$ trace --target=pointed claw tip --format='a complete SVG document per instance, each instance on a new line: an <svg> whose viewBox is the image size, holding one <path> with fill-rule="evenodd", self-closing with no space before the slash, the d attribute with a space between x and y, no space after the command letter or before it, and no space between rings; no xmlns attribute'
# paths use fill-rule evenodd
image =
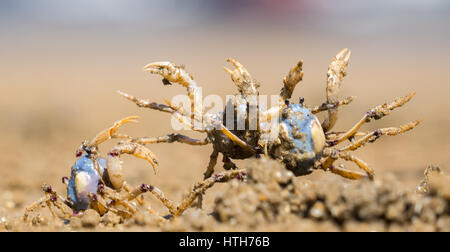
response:
<svg viewBox="0 0 450 252"><path fill-rule="evenodd" d="M166 67L172 63L165 61L160 61L158 62L153 62L148 64L143 67L143 71L154 71L158 69L159 68Z"/></svg>
<svg viewBox="0 0 450 252"><path fill-rule="evenodd" d="M130 116L125 118L119 121L121 122L119 123L123 124L131 122L137 123L138 122L137 118L138 119L141 117L139 116Z"/></svg>
<svg viewBox="0 0 450 252"><path fill-rule="evenodd" d="M148 64L143 67L143 71L146 72L144 71L149 71L151 67L152 68L153 67L151 62L150 64Z"/></svg>
<svg viewBox="0 0 450 252"><path fill-rule="evenodd" d="M128 98L129 95L126 93L120 90L117 90L117 93L121 96L127 98Z"/></svg>
<svg viewBox="0 0 450 252"><path fill-rule="evenodd" d="M157 167L158 163L157 162L152 164L152 168L154 172L155 176L157 173Z"/></svg>
<svg viewBox="0 0 450 252"><path fill-rule="evenodd" d="M348 63L351 53L351 51L347 48L345 48L341 50L335 57L336 60L341 60L345 62L346 63Z"/></svg>
<svg viewBox="0 0 450 252"><path fill-rule="evenodd" d="M344 59L344 62L348 63L349 60L351 55L351 51L348 51L348 52Z"/></svg>
<svg viewBox="0 0 450 252"><path fill-rule="evenodd" d="M341 52L340 50L336 56L337 59L339 59L343 57L344 55L348 50L348 48L345 48L341 50Z"/></svg>
<svg viewBox="0 0 450 252"><path fill-rule="evenodd" d="M239 62L236 60L232 58L228 58L227 61L227 62L231 63L234 67L239 68L243 68L243 65Z"/></svg>
<svg viewBox="0 0 450 252"><path fill-rule="evenodd" d="M416 91L415 91L413 92L412 92L408 95L404 97L406 100L406 102L410 101L416 94Z"/></svg>

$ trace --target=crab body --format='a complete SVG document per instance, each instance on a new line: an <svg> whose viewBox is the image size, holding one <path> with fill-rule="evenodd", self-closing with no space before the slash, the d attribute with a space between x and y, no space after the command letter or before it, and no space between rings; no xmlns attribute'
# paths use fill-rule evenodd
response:
<svg viewBox="0 0 450 252"><path fill-rule="evenodd" d="M101 181L101 174L105 174L106 168L106 160L102 158L97 159L98 163L98 167L101 173L100 175L95 167L94 161L89 154L85 154L76 160L71 169L71 174L70 178L68 182L67 191L67 196L68 200L72 203L74 210L78 211L87 209L90 203L89 194L96 194L98 189L99 182Z"/></svg>
<svg viewBox="0 0 450 252"><path fill-rule="evenodd" d="M292 171L297 176L309 174L313 171L314 162L321 157L325 144L325 135L318 119L311 111L304 107L302 103L296 104L288 104L283 110L280 115L279 136L268 144L268 153L272 158L280 160L285 164L286 168ZM257 131L247 130L230 130L230 132L247 143L251 148L243 147L233 141L225 134L219 130L208 131L208 136L214 147L218 152L227 157L233 159L247 159L263 153L260 145L260 135ZM226 122L226 113L223 111L224 119ZM237 123L235 119L234 129Z"/></svg>
<svg viewBox="0 0 450 252"><path fill-rule="evenodd" d="M313 170L314 162L319 159L322 155L323 150L325 146L325 136L322 128L316 116L309 110L300 103L298 104L290 104L283 109L281 113L279 136L275 141L269 143L269 153L272 158L281 160L285 164L286 168L292 171L296 176L310 174Z"/></svg>
<svg viewBox="0 0 450 252"><path fill-rule="evenodd" d="M234 118L231 133L244 141L253 147L251 148L242 147L231 139L222 131L218 129L211 127L211 129L207 131L209 141L211 141L214 149L221 153L225 156L234 159L246 159L255 156L255 152L259 152L254 148L258 148L258 144L260 135L257 131L245 129L246 130L238 130L237 110L242 109L240 110L248 111L247 106L243 107L238 105L234 110L230 110L226 109L220 114L221 122L225 122L227 119L227 111L234 111L234 114L232 118ZM234 104L228 102L227 106L234 106Z"/></svg>

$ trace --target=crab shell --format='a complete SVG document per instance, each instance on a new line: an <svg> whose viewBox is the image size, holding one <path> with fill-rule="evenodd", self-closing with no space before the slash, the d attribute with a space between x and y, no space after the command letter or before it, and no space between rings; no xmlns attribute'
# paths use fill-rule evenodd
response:
<svg viewBox="0 0 450 252"><path fill-rule="evenodd" d="M90 202L89 193L97 193L98 186L101 176L95 168L94 163L90 156L87 153L76 160L72 167L71 172L71 177L70 177L67 189L67 196L70 202L72 202L74 210L78 211L87 209ZM99 169L103 175L106 168L106 160L101 158L98 159Z"/></svg>
<svg viewBox="0 0 450 252"><path fill-rule="evenodd" d="M304 108L302 104L290 104L282 110L281 115L279 137L279 141L275 141L269 148L270 155L274 158L282 160L287 169L291 170L296 176L305 175L311 173L315 161L321 157L325 144L325 137L324 132L316 116L311 113L308 109Z"/></svg>

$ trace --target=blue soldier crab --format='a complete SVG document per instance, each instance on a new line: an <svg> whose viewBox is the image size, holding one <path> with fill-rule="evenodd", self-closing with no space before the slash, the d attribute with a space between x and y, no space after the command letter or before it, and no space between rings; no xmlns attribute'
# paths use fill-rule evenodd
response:
<svg viewBox="0 0 450 252"><path fill-rule="evenodd" d="M106 158L101 157L97 146L108 139L119 138L132 139L128 135L116 133L119 127L123 124L136 121L137 116L131 116L115 122L113 126L100 132L90 141L85 140L77 150L75 155L77 159L71 168L71 178L63 177L62 181L67 187L67 200L62 197L48 184L43 184L42 189L46 195L42 199L26 208L24 218L27 219L31 212L42 206L47 206L54 218L62 216L55 212L54 208L58 209L64 219L68 219L73 215L88 209L93 209L102 215L109 211L125 219L132 217L138 209L138 204L142 204L142 200L137 197L149 191L168 208L171 214L178 216L191 205L198 193L202 192L217 182L225 181L235 177L242 176L242 171L224 174L217 174L214 178L197 184L189 195L177 206L171 201L167 199L161 190L151 185L141 184L135 187L129 186L122 176L122 162L119 158L123 154L129 154L146 160L151 164L156 174L156 166L158 162L154 154L142 144L132 141L121 141L108 153ZM190 141L184 136L173 134L165 137L155 138L155 142ZM149 207L149 212L164 220Z"/></svg>
<svg viewBox="0 0 450 252"><path fill-rule="evenodd" d="M102 131L96 135L92 141L85 140L76 152L77 159L71 169L71 174L70 178L64 177L62 182L67 185L67 199L62 198L53 190L51 186L44 184L42 188L46 195L43 199L27 208L25 216L36 208L43 204L48 206L53 216L57 217L51 206L58 208L66 217L71 215L70 211L63 205L65 205L72 209L75 213L91 208L96 209L101 215L107 211L112 211L123 216L128 216L136 211L136 206L130 202L143 193L152 190L158 190L150 186L143 184L135 188L131 188L124 180L122 173L122 166L119 157L122 154L131 154L137 157L145 159L155 168L157 161L156 157L150 150L143 146L135 143L119 143L108 153L106 159L99 156L98 145L107 140L113 138L121 138L126 135L116 133L119 127L123 124L136 121L137 116L131 116L115 122L113 126ZM123 188L128 194L122 195L118 194Z"/></svg>

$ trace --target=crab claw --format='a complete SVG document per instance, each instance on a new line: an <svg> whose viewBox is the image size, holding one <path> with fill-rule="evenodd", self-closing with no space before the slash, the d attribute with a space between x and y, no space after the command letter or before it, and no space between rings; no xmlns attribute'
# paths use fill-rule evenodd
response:
<svg viewBox="0 0 450 252"><path fill-rule="evenodd" d="M115 122L113 126L106 129L100 132L93 138L89 144L90 147L95 147L104 142L110 139L115 136L116 131L117 133L118 128L124 124L131 122L137 122L138 117L140 116L130 116Z"/></svg>
<svg viewBox="0 0 450 252"><path fill-rule="evenodd" d="M230 74L232 80L238 88L240 93L244 96L253 95L257 95L258 93L257 88L258 90L259 84L256 80L255 81L245 67L239 62L234 59L230 58L226 61L230 63L236 68L233 70L231 70L225 67L224 68L225 71L229 74Z"/></svg>
<svg viewBox="0 0 450 252"><path fill-rule="evenodd" d="M122 162L120 159L120 154L129 154L139 158L145 159L151 164L153 169L156 175L156 169L158 162L156 156L149 149L142 145L136 143L126 142L116 146L108 155L106 160L108 169L108 176L111 183L114 189L121 189L124 184L123 174L122 169Z"/></svg>
<svg viewBox="0 0 450 252"><path fill-rule="evenodd" d="M164 83L168 83L173 82L181 84L183 86L188 87L193 85L193 77L188 73L184 69L184 65L178 66L173 63L166 61L162 61L160 62L154 62L147 65L142 69L146 72L149 72L153 74L157 74L161 75L164 79L163 80Z"/></svg>
<svg viewBox="0 0 450 252"><path fill-rule="evenodd" d="M333 94L337 93L341 86L341 83L346 74L346 69L350 58L351 52L349 49L345 48L346 49L341 50L332 60L329 66L327 76L328 76L327 83L327 91L330 95Z"/></svg>

